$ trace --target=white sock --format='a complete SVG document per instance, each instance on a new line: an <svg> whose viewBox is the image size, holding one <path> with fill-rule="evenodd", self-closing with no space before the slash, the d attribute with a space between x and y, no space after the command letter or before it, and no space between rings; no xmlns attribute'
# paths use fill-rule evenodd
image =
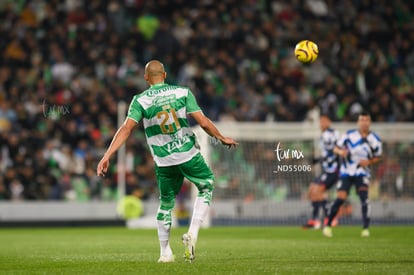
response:
<svg viewBox="0 0 414 275"><path fill-rule="evenodd" d="M170 230L171 226L170 225L166 225L165 226L164 221L161 221L157 220L158 234L158 236L160 244L160 254L166 256L172 255L173 254L170 246L169 241Z"/></svg>
<svg viewBox="0 0 414 275"><path fill-rule="evenodd" d="M194 240L194 242L196 241L198 237L198 233L202 223L208 213L210 206L205 200L203 197L196 197L195 201L194 206L191 223L189 228L189 232Z"/></svg>

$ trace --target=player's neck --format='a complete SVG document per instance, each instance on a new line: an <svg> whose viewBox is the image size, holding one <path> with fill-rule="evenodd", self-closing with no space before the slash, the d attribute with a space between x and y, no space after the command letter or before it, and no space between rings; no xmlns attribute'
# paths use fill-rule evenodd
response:
<svg viewBox="0 0 414 275"><path fill-rule="evenodd" d="M369 130L359 130L360 133L363 138L364 136L364 138L368 136L370 132Z"/></svg>

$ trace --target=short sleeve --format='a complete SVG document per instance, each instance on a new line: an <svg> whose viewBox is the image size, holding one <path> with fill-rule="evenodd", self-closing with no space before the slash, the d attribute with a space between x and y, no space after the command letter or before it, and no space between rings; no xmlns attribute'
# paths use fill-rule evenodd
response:
<svg viewBox="0 0 414 275"><path fill-rule="evenodd" d="M191 91L192 90L188 90L188 93L186 103L186 108L188 113L197 112L197 111L201 111L201 109L197 103L195 97Z"/></svg>
<svg viewBox="0 0 414 275"><path fill-rule="evenodd" d="M137 96L134 96L129 106L127 117L137 122L139 122L141 119L143 115L142 114L142 106L139 104Z"/></svg>
<svg viewBox="0 0 414 275"><path fill-rule="evenodd" d="M383 152L382 147L382 145L380 141L377 145L376 149L375 147L374 156L377 157L381 157Z"/></svg>
<svg viewBox="0 0 414 275"><path fill-rule="evenodd" d="M378 135L374 134L373 135L373 145L372 147L374 152L374 156L377 157L381 157L383 152L381 139L380 139Z"/></svg>

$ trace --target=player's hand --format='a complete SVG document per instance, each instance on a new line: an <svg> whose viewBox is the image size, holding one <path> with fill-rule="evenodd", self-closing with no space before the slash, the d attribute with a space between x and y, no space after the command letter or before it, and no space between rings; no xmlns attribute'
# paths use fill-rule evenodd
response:
<svg viewBox="0 0 414 275"><path fill-rule="evenodd" d="M239 143L236 142L236 141L229 137L224 137L221 141L222 144L227 146L229 149L233 147L236 147Z"/></svg>
<svg viewBox="0 0 414 275"><path fill-rule="evenodd" d="M344 149L339 149L337 152L338 155L344 158L348 155L348 150Z"/></svg>
<svg viewBox="0 0 414 275"><path fill-rule="evenodd" d="M360 166L364 167L369 166L371 162L369 161L371 160L365 159L363 161L362 159L359 163Z"/></svg>
<svg viewBox="0 0 414 275"><path fill-rule="evenodd" d="M100 176L105 176L109 166L109 159L104 158L103 157L99 163L98 162L97 171L97 175Z"/></svg>

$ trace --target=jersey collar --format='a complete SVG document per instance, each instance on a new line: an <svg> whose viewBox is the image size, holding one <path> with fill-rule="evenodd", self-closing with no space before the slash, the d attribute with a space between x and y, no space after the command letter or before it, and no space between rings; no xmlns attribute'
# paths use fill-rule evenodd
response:
<svg viewBox="0 0 414 275"><path fill-rule="evenodd" d="M163 83L158 83L151 85L151 88L155 88L166 85L166 83L162 82Z"/></svg>

